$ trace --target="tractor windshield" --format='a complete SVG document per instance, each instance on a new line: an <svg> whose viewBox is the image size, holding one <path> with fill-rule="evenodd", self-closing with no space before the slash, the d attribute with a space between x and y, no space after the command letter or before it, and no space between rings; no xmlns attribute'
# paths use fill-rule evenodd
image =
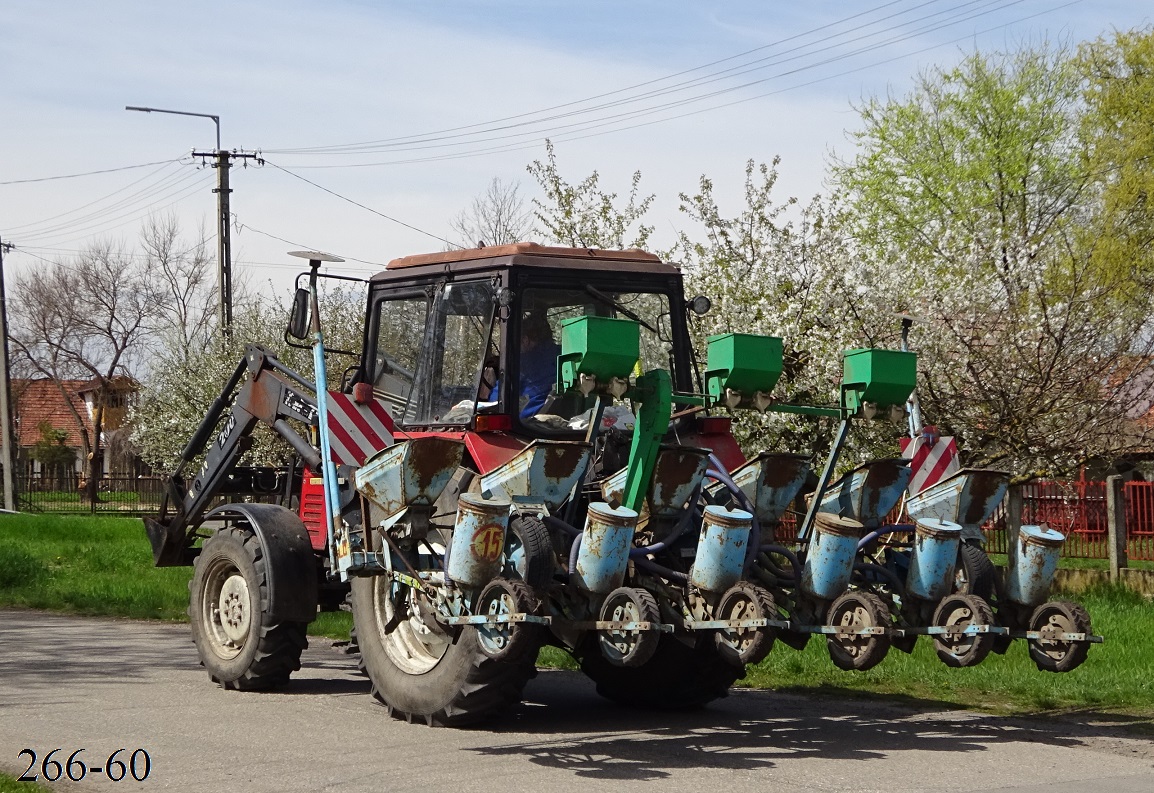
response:
<svg viewBox="0 0 1154 793"><path fill-rule="evenodd" d="M494 308L493 285L487 280L446 284L431 299L424 291L403 293L387 297L378 304L374 353L373 383L376 394L385 400L398 423L410 425L467 424L477 407L479 380L486 354L490 347Z"/></svg>
<svg viewBox="0 0 1154 793"><path fill-rule="evenodd" d="M634 371L634 376L658 368L670 370L672 376L673 361L669 322L669 296L663 293L619 291L603 286L567 289L530 287L524 290L521 300L518 407L520 419L532 428L560 430L579 429L582 421L580 400L572 396L556 394L556 361L560 351L560 325L565 320L582 316L596 316L629 319L639 323L641 357Z"/></svg>

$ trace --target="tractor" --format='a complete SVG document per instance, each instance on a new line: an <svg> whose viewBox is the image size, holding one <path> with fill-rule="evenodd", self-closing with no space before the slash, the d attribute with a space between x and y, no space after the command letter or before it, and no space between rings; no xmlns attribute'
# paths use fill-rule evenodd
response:
<svg viewBox="0 0 1154 793"><path fill-rule="evenodd" d="M909 651L919 635L931 635L947 664L978 663L994 641L1023 638L1057 658L1055 671L1076 667L1095 637L1080 606L1044 604L1056 558L1055 539L1036 527L1010 578L1034 589L999 604L998 619L982 595L956 592L962 528L947 516L920 515L909 527L879 527L909 478L902 461L877 461L832 481L854 421L898 419L914 386L916 355L905 350L848 350L836 405L788 405L771 394L784 368L782 339L736 332L709 337L703 366L691 342L690 322L711 308L706 297L685 298L680 269L646 252L560 248L520 244L396 258L370 280L362 352L337 389L327 390L327 353L317 297L323 253L296 252L311 264L294 299L285 341L313 350L312 377L293 371L268 350L251 344L184 450L159 514L144 520L157 565L194 565L189 608L194 643L211 679L230 689L264 689L283 684L299 666L308 624L320 609L351 604L355 643L374 695L394 717L435 725L461 726L489 718L520 699L545 644L569 651L603 696L622 703L674 709L721 698L778 640L799 649L814 635L824 635L835 665L864 670L881 661L891 644ZM764 452L747 459L731 433L731 413L743 410L791 412L834 419L838 428L819 476L807 454ZM297 460L270 485L237 466L259 421L282 436ZM778 542L774 532L788 510L803 504L796 541Z"/></svg>

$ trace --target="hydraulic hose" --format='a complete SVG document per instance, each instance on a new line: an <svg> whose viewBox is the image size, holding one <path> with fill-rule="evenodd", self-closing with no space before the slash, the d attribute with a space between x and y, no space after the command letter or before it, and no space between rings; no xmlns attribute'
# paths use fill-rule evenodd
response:
<svg viewBox="0 0 1154 793"><path fill-rule="evenodd" d="M789 561L792 567L794 582L800 588L801 580L801 566L798 557L792 550L780 545L771 543L761 546L759 550L768 553L775 553L784 557Z"/></svg>
<svg viewBox="0 0 1154 793"><path fill-rule="evenodd" d="M871 532L866 535L859 541L858 546L859 551L875 539L890 534L909 531L914 531L916 527L911 524L895 524Z"/></svg>
<svg viewBox="0 0 1154 793"><path fill-rule="evenodd" d="M637 566L647 570L667 579L682 582L688 582L688 575L662 566L653 561L646 558L638 558L633 560Z"/></svg>
<svg viewBox="0 0 1154 793"><path fill-rule="evenodd" d="M854 565L854 571L870 571L880 575L888 581L899 596L904 595L905 587L895 574L891 571L883 566L872 563L858 563Z"/></svg>
<svg viewBox="0 0 1154 793"><path fill-rule="evenodd" d="M578 533L575 537L571 545L569 556L567 573L571 575L576 572L577 560L581 546L582 534Z"/></svg>
<svg viewBox="0 0 1154 793"><path fill-rule="evenodd" d="M696 514L694 507L684 511L667 536L651 545L630 549L630 558L637 558L663 551L683 535L688 525L690 517ZM699 485L690 500L690 504L696 504L703 488Z"/></svg>

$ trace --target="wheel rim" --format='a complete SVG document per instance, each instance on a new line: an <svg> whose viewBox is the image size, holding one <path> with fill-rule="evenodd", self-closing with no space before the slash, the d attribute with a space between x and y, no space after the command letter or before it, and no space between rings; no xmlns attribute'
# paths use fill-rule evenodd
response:
<svg viewBox="0 0 1154 793"><path fill-rule="evenodd" d="M607 661L617 666L630 667L640 666L652 657L660 640L657 632L634 629L600 629L598 633L602 654ZM611 593L603 603L600 613L600 620L614 622L652 622L660 620L656 605L649 593L643 590L624 587Z"/></svg>
<svg viewBox="0 0 1154 793"><path fill-rule="evenodd" d="M403 589L408 594L396 598L402 602L394 603L392 584L383 577L376 577L373 586L373 599L376 628L381 635L383 648L392 662L405 673L413 675L423 674L433 669L446 653L451 642L450 638L438 629L431 628L421 616L419 608L414 604L414 593L408 588ZM405 612L392 630L386 630L394 616L394 609L401 609Z"/></svg>
<svg viewBox="0 0 1154 793"><path fill-rule="evenodd" d="M491 657L499 656L511 645L515 628L511 623L506 622L492 625L478 626L477 635L482 651ZM517 605L513 593L502 587L493 587L484 594L483 602L478 604L478 613L491 617L507 616L517 612Z"/></svg>
<svg viewBox="0 0 1154 793"><path fill-rule="evenodd" d="M843 609L836 624L841 627L859 629L872 626L871 615L864 604L851 604L850 608ZM838 634L835 639L845 652L852 657L857 658L863 655L871 638L869 635L855 634Z"/></svg>
<svg viewBox="0 0 1154 793"><path fill-rule="evenodd" d="M952 653L959 656L966 656L976 644L977 634L966 634L961 631L975 622L974 610L964 601L958 600L949 602L948 613L943 613L940 623L941 627L956 629L960 632L943 634L940 638L941 642L950 648Z"/></svg>
<svg viewBox="0 0 1154 793"><path fill-rule="evenodd" d="M742 665L756 663L764 658L772 647L774 636L768 627L733 627L721 629L717 634L717 644L724 652L733 656ZM718 620L755 620L766 619L773 615L766 612L757 598L757 592L744 585L740 585L726 593L718 609ZM762 596L768 601L771 597L767 591Z"/></svg>
<svg viewBox="0 0 1154 793"><path fill-rule="evenodd" d="M1036 615L1032 621L1031 629L1038 631L1042 634L1039 638L1030 640L1035 653L1050 659L1055 666L1064 662L1078 645L1074 642L1056 639L1056 634L1085 632L1086 628L1074 616L1059 604L1055 604L1042 609L1040 614Z"/></svg>
<svg viewBox="0 0 1154 793"><path fill-rule="evenodd" d="M993 614L986 602L976 595L964 594L947 597L939 604L934 616L934 625L947 629L946 633L935 635L934 640L935 648L940 659L950 666L967 667L976 665L985 659L994 646L996 635L988 633L965 634L961 631L972 625L990 625L993 621Z"/></svg>
<svg viewBox="0 0 1154 793"><path fill-rule="evenodd" d="M621 661L626 658L635 650L642 632L635 630L610 630L603 633L609 647ZM610 621L617 622L636 622L640 620L640 611L638 605L634 601L623 596L618 596L607 611L607 616Z"/></svg>
<svg viewBox="0 0 1154 793"><path fill-rule="evenodd" d="M247 581L237 567L226 559L219 559L214 561L206 574L201 620L212 650L217 655L227 660L237 657L242 651L248 639L252 624L252 595Z"/></svg>

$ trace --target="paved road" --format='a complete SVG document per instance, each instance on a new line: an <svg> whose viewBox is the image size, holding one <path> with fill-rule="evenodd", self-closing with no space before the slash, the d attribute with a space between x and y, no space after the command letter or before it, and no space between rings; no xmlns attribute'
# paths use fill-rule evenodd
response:
<svg viewBox="0 0 1154 793"><path fill-rule="evenodd" d="M79 618L33 612L0 611L0 769L23 771L19 750L86 749L83 760L102 760L119 747L148 749L154 766L147 781L113 783L91 775L77 789L225 791L386 791L430 789L445 793L481 791L616 791L622 789L732 793L784 791L953 791L1008 790L1037 793L1149 793L1154 790L1154 742L1130 737L1102 724L1017 720L743 690L701 712L678 715L626 711L600 700L582 675L544 671L527 689L527 702L491 728L464 730L431 729L390 720L368 695L368 683L356 674L349 658L320 639L305 653L305 668L281 694L229 693L212 686L198 664L185 626Z"/></svg>

